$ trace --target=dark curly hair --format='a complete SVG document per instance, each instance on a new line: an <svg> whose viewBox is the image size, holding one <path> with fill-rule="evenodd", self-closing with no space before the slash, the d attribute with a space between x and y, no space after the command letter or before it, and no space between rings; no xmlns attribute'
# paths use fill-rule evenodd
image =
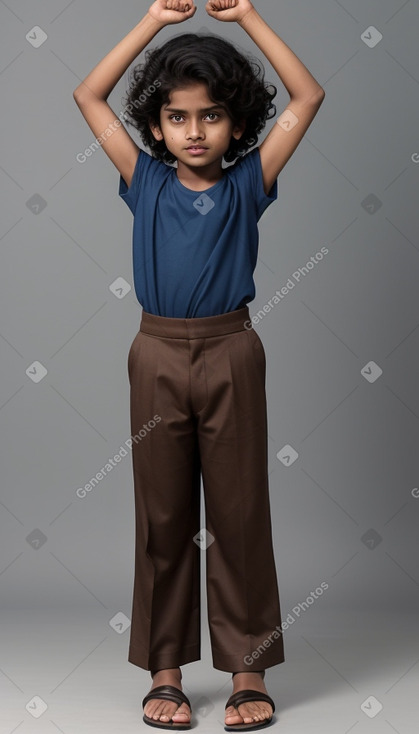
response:
<svg viewBox="0 0 419 734"><path fill-rule="evenodd" d="M143 142L150 150L154 157L167 163L174 163L176 159L166 146L164 140L157 141L150 130L149 123L160 125L160 112L162 105L168 103L172 91L197 81L207 83L209 98L215 103L223 105L235 125L245 118L246 127L240 139L231 138L230 145L224 156L225 161L230 162L243 155L257 143L259 134L268 120L276 114L276 108L272 101L277 92L276 86L264 82L264 68L260 62L249 56L245 56L230 42L215 35L188 33L173 37L157 49L145 51L145 63L138 63L132 70L133 77L127 95L127 106L124 110L124 119L139 131Z"/></svg>

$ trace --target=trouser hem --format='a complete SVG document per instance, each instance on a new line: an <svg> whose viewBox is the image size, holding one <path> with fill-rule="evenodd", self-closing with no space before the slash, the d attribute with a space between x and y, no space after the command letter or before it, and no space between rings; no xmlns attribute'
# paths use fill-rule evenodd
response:
<svg viewBox="0 0 419 734"><path fill-rule="evenodd" d="M129 647L128 658L129 662L145 670L157 670L169 668L179 667L188 663L195 662L201 660L201 651L199 645L193 645L179 650L168 653L149 655L146 650L141 651L131 646Z"/></svg>
<svg viewBox="0 0 419 734"><path fill-rule="evenodd" d="M282 650L273 652L269 655L263 654L254 659L249 655L237 654L229 654L220 652L213 648L212 651L213 666L215 669L227 672L250 672L263 670L280 664L285 662L285 656ZM252 662L248 664L245 660L251 658Z"/></svg>

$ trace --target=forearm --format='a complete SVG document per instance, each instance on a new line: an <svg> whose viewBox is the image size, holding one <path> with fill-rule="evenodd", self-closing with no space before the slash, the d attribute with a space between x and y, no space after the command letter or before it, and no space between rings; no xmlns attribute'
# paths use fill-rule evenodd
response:
<svg viewBox="0 0 419 734"><path fill-rule="evenodd" d="M93 93L100 99L106 100L110 93L132 62L141 52L164 25L153 18L150 14L146 13L142 20L101 60L74 91L73 96L82 96L84 92Z"/></svg>
<svg viewBox="0 0 419 734"><path fill-rule="evenodd" d="M324 94L324 90L296 55L270 27L253 7L243 18L239 23L261 50L276 71L292 99L306 100L317 99L320 95Z"/></svg>

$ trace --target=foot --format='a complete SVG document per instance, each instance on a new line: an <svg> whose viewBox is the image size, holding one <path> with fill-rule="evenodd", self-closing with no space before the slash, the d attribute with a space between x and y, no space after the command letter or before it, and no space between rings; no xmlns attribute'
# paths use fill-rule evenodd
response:
<svg viewBox="0 0 419 734"><path fill-rule="evenodd" d="M184 702L180 706L176 703L165 699L161 699L157 698L147 701L143 712L149 717L167 723L171 720L176 723L189 724L191 713L188 705ZM171 685L182 691L182 686L181 682L182 674L179 667L178 668L162 669L152 673L153 684L150 690L151 691L158 686L165 685Z"/></svg>
<svg viewBox="0 0 419 734"><path fill-rule="evenodd" d="M238 708L231 706L225 710L225 724L231 726L236 724L249 723L258 721L262 722L264 719L269 718L273 715L272 706L268 703L263 701L257 702L256 700L253 702L239 704ZM264 671L262 672L239 672L234 674L233 679L233 693L247 689L257 690L263 693L268 694L266 687L263 680L264 676Z"/></svg>

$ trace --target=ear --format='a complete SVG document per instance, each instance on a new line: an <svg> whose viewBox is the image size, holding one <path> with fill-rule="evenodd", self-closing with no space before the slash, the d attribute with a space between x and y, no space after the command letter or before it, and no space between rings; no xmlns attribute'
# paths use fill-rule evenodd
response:
<svg viewBox="0 0 419 734"><path fill-rule="evenodd" d="M237 140L239 140L243 134L245 130L246 126L246 121L245 119L241 119L239 123L233 127L232 134L233 137Z"/></svg>
<svg viewBox="0 0 419 734"><path fill-rule="evenodd" d="M149 125L151 131L156 140L159 141L163 140L163 135L159 125L150 122Z"/></svg>

